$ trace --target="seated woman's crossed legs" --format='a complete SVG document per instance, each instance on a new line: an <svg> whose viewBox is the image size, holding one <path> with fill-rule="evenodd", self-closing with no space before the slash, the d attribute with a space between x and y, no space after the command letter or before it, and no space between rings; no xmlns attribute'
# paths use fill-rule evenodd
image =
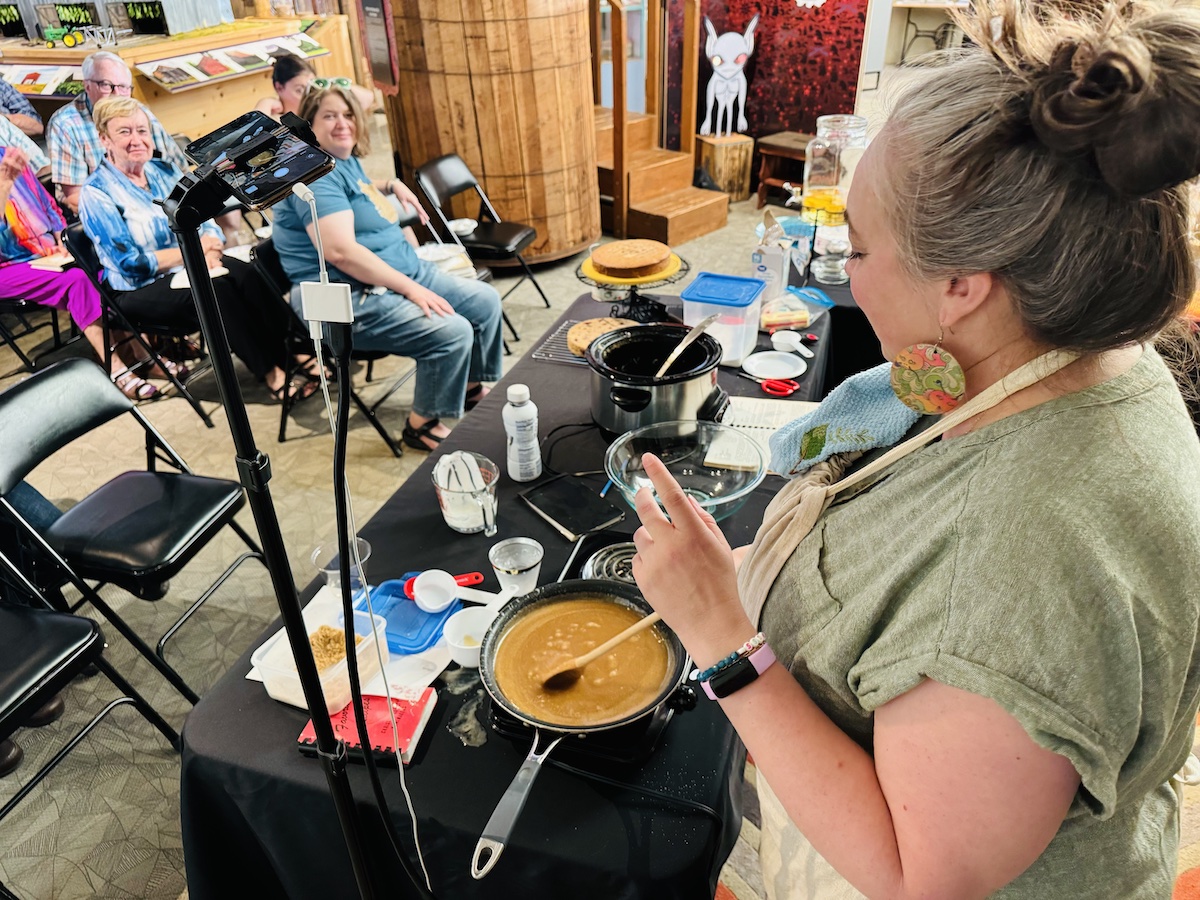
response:
<svg viewBox="0 0 1200 900"><path fill-rule="evenodd" d="M427 316L416 304L391 291L355 294L354 305L355 319L353 335L355 349L383 351L413 358L418 364L413 405L405 431L405 443L418 449L433 449L450 431L440 421L440 417L461 418L468 392L476 403L486 392L481 383L501 378L502 335L499 294L488 284L443 274L433 265L424 261L414 279L443 297L457 312L452 316Z"/></svg>

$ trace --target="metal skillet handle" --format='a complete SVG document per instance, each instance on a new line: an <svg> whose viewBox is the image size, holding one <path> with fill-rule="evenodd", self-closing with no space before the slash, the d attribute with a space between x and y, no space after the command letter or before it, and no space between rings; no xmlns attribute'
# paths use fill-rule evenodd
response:
<svg viewBox="0 0 1200 900"><path fill-rule="evenodd" d="M482 879L498 861L513 827L527 799L533 783L545 758L566 735L560 735L552 741L539 753L537 748L540 732L535 732L535 737L529 753L504 794L485 827L472 857L471 874L475 880Z"/></svg>

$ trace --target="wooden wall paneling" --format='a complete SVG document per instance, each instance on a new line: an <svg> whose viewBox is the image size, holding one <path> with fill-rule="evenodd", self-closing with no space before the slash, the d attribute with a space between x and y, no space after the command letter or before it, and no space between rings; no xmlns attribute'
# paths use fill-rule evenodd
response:
<svg viewBox="0 0 1200 900"><path fill-rule="evenodd" d="M612 51L613 91L613 127L612 234L617 239L625 239L628 210L627 164L628 136L626 127L627 113L626 73L626 44L625 14L622 0L610 0L610 16Z"/></svg>
<svg viewBox="0 0 1200 900"><path fill-rule="evenodd" d="M662 67L663 63L662 54L662 0L647 0L645 8L643 31L645 46L645 112L651 116L658 117L661 107Z"/></svg>
<svg viewBox="0 0 1200 900"><path fill-rule="evenodd" d="M386 104L397 151L408 169L443 153L457 152L477 176L502 218L527 222L538 229L539 238L528 254L531 258L557 258L587 244L600 234L592 111L591 59L588 38L588 0L413 0L395 22L402 92ZM463 201L452 206L452 214L475 216L478 208Z"/></svg>
<svg viewBox="0 0 1200 900"><path fill-rule="evenodd" d="M697 83L699 63L701 18L700 11L700 0L684 0L683 35L682 100L680 118L680 151L690 154L694 153L696 130L696 103L698 91Z"/></svg>

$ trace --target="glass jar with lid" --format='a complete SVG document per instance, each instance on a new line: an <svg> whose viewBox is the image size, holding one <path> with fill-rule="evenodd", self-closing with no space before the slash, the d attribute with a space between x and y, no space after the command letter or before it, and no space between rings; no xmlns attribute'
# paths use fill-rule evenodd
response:
<svg viewBox="0 0 1200 900"><path fill-rule="evenodd" d="M804 194L823 194L844 204L856 167L867 145L867 121L864 117L852 115L827 115L817 118L817 136L807 144L804 174Z"/></svg>

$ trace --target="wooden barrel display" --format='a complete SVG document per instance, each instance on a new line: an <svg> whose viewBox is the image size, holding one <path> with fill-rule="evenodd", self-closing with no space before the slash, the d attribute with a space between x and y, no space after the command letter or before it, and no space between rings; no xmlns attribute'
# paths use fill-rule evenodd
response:
<svg viewBox="0 0 1200 900"><path fill-rule="evenodd" d="M393 145L403 165L405 180L414 185L413 170L423 162L451 152L461 156L482 185L501 218L533 225L539 236L522 255L531 262L564 258L586 248L600 237L599 195L596 162L587 0L408 0L392 4L399 72L398 94L387 98L387 110ZM475 218L479 208L472 193L455 198L454 215Z"/></svg>

